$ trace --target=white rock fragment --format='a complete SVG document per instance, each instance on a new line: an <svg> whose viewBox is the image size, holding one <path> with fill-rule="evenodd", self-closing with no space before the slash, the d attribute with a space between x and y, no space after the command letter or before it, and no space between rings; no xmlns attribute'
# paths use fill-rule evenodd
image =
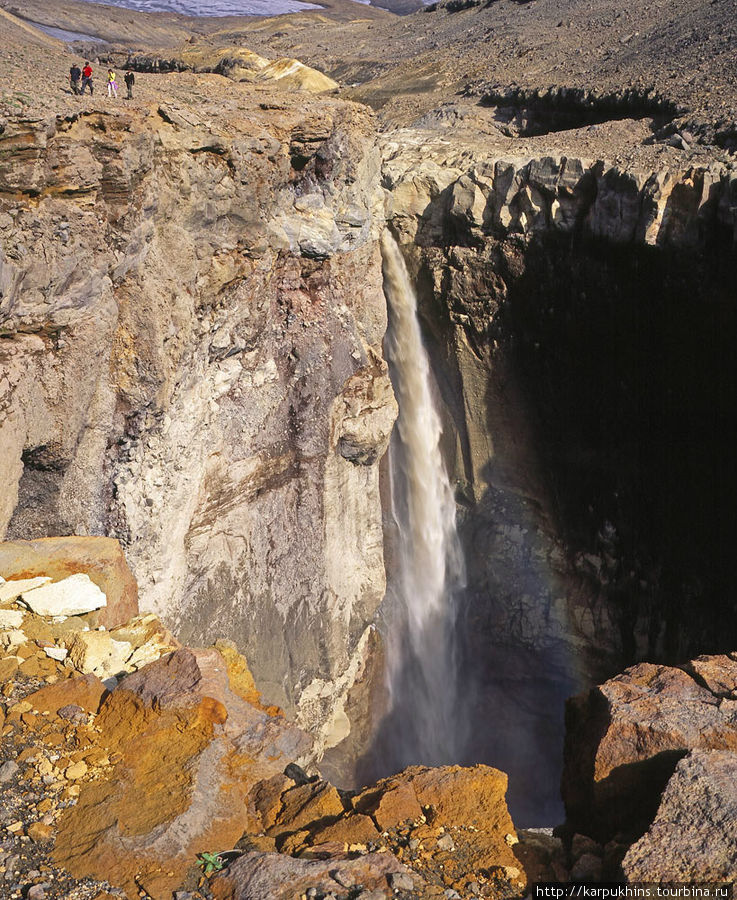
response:
<svg viewBox="0 0 737 900"><path fill-rule="evenodd" d="M11 630L0 632L0 648L9 653L11 653L20 646L26 643L27 637L25 633L21 630Z"/></svg>
<svg viewBox="0 0 737 900"><path fill-rule="evenodd" d="M30 590L24 591L21 600L31 611L41 616L78 615L87 613L108 605L104 594L85 573L78 573L60 581Z"/></svg>
<svg viewBox="0 0 737 900"><path fill-rule="evenodd" d="M44 647L43 649L47 656L58 661L62 661L68 656L68 652L65 648L55 647Z"/></svg>
<svg viewBox="0 0 737 900"><path fill-rule="evenodd" d="M0 611L0 630L16 629L20 629L25 614L24 611L5 609Z"/></svg>
<svg viewBox="0 0 737 900"><path fill-rule="evenodd" d="M23 593L50 583L51 577L41 576L28 579L9 580L0 585L0 603L3 603L17 600Z"/></svg>

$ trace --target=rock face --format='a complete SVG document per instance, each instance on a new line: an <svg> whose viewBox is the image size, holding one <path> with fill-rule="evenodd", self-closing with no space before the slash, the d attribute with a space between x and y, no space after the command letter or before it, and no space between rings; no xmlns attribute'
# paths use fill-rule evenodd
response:
<svg viewBox="0 0 737 900"><path fill-rule="evenodd" d="M219 847L231 847L257 821L248 801L249 791L262 779L280 774L289 760L303 757L312 744L306 735L281 717L272 718L230 691L226 662L217 651L180 650L128 677L102 704L96 723L100 731L99 745L117 753L120 761L106 778L83 785L78 804L60 819L54 858L77 877L88 875L112 881L134 895L139 885L161 900L180 884L197 854Z"/></svg>
<svg viewBox="0 0 737 900"><path fill-rule="evenodd" d="M85 573L105 595L106 605L95 618L96 624L111 628L126 622L138 613L138 591L137 584L129 568L119 542L111 538L97 537L56 537L30 541L12 541L0 543L0 573L7 579L27 578L40 575L49 576L55 581L77 573Z"/></svg>
<svg viewBox="0 0 737 900"><path fill-rule="evenodd" d="M721 425L704 426L704 408L714 423L734 419L733 359L726 333L733 333L734 315L728 296L735 261L734 170L728 163L659 161L632 147L629 161L607 161L607 147L582 130L566 139L550 134L524 141L517 156L499 144L491 127L486 147L459 121L460 136L451 142L429 121L421 129L388 132L383 139L387 212L417 287L423 325L444 406L444 449L459 498L459 522L468 571L466 676L478 680L473 753L484 752L512 775L510 801L519 821L556 823L561 813L555 787L561 759L549 748L562 746L564 700L588 680L599 681L640 658L674 661L704 650L719 651L737 623L730 599L737 523L732 512L737 487L730 461L733 451ZM717 271L704 258L705 247L719 245ZM483 708L495 708L496 721L485 729ZM700 614L699 604L709 594L710 616ZM694 325L693 298L699 296L699 322ZM716 486L710 472L730 473Z"/></svg>
<svg viewBox="0 0 737 900"><path fill-rule="evenodd" d="M604 842L620 833L632 839L642 834L652 822L664 791L678 763L690 751L737 751L737 660L730 657L703 657L683 669L641 664L569 701L566 716L567 733L562 791L570 827ZM696 770L710 754L704 753L687 763L673 786L666 789L669 801L660 807L666 820L676 791L684 785L687 774ZM694 804L703 802L694 794ZM724 754L728 763L733 754Z"/></svg>
<svg viewBox="0 0 737 900"><path fill-rule="evenodd" d="M733 882L737 876L737 752L694 750L679 762L664 792L655 818L646 834L630 848L623 860L622 868L627 879L633 882Z"/></svg>
<svg viewBox="0 0 737 900"><path fill-rule="evenodd" d="M378 470L396 408L380 349L386 321L376 237L380 228L379 162L369 113L350 104L234 87L216 76L161 76L157 84L168 99L157 108L113 113L92 108L65 120L12 120L3 127L0 190L18 199L2 216L0 343L0 533L13 539L65 534L108 534L120 539L139 585L142 606L161 615L182 638L203 643L225 635L245 649L267 696L334 738L350 729L342 704L365 664L366 629L385 590Z"/></svg>
<svg viewBox="0 0 737 900"><path fill-rule="evenodd" d="M392 195L388 214L408 239L418 237L423 244L454 229L458 237L471 231L524 234L551 231L569 233L582 229L590 236L617 243L643 243L661 247L672 245L682 247L701 245L707 228L723 227L737 239L731 202L735 189L735 177L730 168L722 164L688 168L682 171L652 171L620 168L605 161L561 156L476 158L472 167L460 168L451 151L445 151L446 160L426 156L422 160L401 143L401 136L391 135L385 168Z"/></svg>

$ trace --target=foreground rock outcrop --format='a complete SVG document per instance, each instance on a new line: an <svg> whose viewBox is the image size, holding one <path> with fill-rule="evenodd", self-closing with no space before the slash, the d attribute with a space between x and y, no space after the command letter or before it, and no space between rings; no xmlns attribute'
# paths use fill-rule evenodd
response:
<svg viewBox="0 0 737 900"><path fill-rule="evenodd" d="M312 890L344 897L521 897L527 881L526 866L539 875L546 865L535 842L521 846L505 802L507 776L487 766L414 767L360 791L344 792L304 770L314 763L316 751L312 738L275 707L264 705L245 661L228 641L207 649L182 648L150 613L109 630L91 630L96 612L43 617L24 609L29 597L59 583L40 577L44 584L29 587L29 579L8 579L0 613L0 669L7 706L0 706L3 743L0 777L7 788L0 813L9 826L11 852L20 838L30 839L39 865L55 873L56 885L111 884L125 896L169 900L175 890L204 884L199 868L218 874L210 884L215 898L286 898ZM81 605L72 597L70 613Z"/></svg>
<svg viewBox="0 0 737 900"><path fill-rule="evenodd" d="M680 878L706 881L734 865L736 847L729 824L734 819L735 782L729 777L737 744L737 658L733 655L699 658L679 668L641 664L569 701L567 709L566 754L562 785L569 829L595 837L602 844L614 838L628 844L648 831L626 855L625 872L635 880L650 880L648 876L662 870L664 880ZM705 848L702 855L693 850L698 846ZM690 856L692 868L683 861Z"/></svg>
<svg viewBox="0 0 737 900"><path fill-rule="evenodd" d="M622 862L623 872L630 882L665 881L734 882L737 874L737 752L721 750L693 750L679 762L664 791L656 816L646 834L629 849Z"/></svg>

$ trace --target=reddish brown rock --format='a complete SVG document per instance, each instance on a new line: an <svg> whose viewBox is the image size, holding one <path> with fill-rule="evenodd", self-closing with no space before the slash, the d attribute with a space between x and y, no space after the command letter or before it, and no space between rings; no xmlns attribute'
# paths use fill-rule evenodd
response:
<svg viewBox="0 0 737 900"><path fill-rule="evenodd" d="M322 895L335 892L345 897L347 887L362 885L363 891L383 890L388 897L391 893L389 877L393 874L405 874L421 892L423 886L421 878L401 864L390 854L367 854L354 859L341 859L313 860L297 859L279 854L249 853L236 860L227 871L213 880L212 890L216 900L291 900L305 895L310 888L315 888ZM426 891L419 895L425 897L442 896L442 891L432 891L426 886Z"/></svg>
<svg viewBox="0 0 737 900"><path fill-rule="evenodd" d="M343 817L331 824L321 827L314 831L311 839L314 844L324 844L328 842L338 842L349 847L353 845L365 845L379 838L379 832L373 820L368 816L358 813L354 813Z"/></svg>
<svg viewBox="0 0 737 900"><path fill-rule="evenodd" d="M566 712L566 743L562 791L570 827L604 843L620 832L635 838L644 832L655 815L662 792L678 761L691 749L737 749L737 712L734 704L724 701L705 686L710 681L715 687L725 685L737 670L737 662L723 656L709 662L703 657L691 664L702 673L696 677L679 668L641 664L569 701Z"/></svg>
<svg viewBox="0 0 737 900"><path fill-rule="evenodd" d="M679 762L665 790L655 818L646 834L628 850L621 864L628 882L691 882L712 883L737 881L737 753L729 751L711 751L695 750Z"/></svg>
<svg viewBox="0 0 737 900"><path fill-rule="evenodd" d="M364 790L354 801L355 810L370 814L381 831L406 823L416 822L422 819L423 813L412 785L403 778L406 773L379 782L376 786Z"/></svg>
<svg viewBox="0 0 737 900"><path fill-rule="evenodd" d="M199 650L183 649L162 658L125 678L118 687L134 694L146 702L162 709L195 707L206 697L222 707L224 732L232 742L237 752L251 759L253 770L252 784L281 772L288 763L309 755L312 743L308 735L281 715L273 716L247 702L231 690L227 663L216 649Z"/></svg>
<svg viewBox="0 0 737 900"><path fill-rule="evenodd" d="M97 713L106 690L101 681L95 675L89 674L84 676L69 678L44 687L30 695L26 698L33 708L42 713L46 712L52 715L56 715L60 709L71 706L80 708L83 712L91 714Z"/></svg>
<svg viewBox="0 0 737 900"><path fill-rule="evenodd" d="M103 703L96 721L98 746L118 755L118 762L97 780L83 783L77 805L66 811L59 820L54 858L76 877L90 876L108 880L134 897L142 886L154 900L169 900L172 890L179 886L198 853L232 847L246 830L259 830L262 822L248 796L261 778L272 778L310 746L310 738L280 717L270 717L230 691L226 664L218 652L182 649L125 678Z"/></svg>
<svg viewBox="0 0 737 900"><path fill-rule="evenodd" d="M108 605L94 614L96 624L110 628L123 623L138 613L138 590L136 581L129 568L118 540L105 537L71 536L44 538L28 541L9 541L0 543L0 575L7 579L29 578L44 575L58 581L76 573L85 573L106 595Z"/></svg>
<svg viewBox="0 0 737 900"><path fill-rule="evenodd" d="M320 824L327 824L334 821L343 814L344 808L336 788L326 782L318 781L289 788L281 797L282 807L270 832L276 836L297 831L305 827Z"/></svg>
<svg viewBox="0 0 737 900"><path fill-rule="evenodd" d="M289 788L294 786L294 782L284 774L279 773L258 783L252 791L249 800L255 815L260 818L260 830L267 832L275 825L277 817L282 807L281 795Z"/></svg>

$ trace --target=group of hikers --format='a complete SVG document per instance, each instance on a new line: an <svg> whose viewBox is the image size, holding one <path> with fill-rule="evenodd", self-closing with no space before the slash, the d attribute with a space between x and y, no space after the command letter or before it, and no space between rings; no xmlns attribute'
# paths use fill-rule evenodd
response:
<svg viewBox="0 0 737 900"><path fill-rule="evenodd" d="M82 69L75 63L70 69L69 78L72 91L75 95L83 95L87 87L91 97L94 91L93 76L93 71L88 60ZM118 93L118 87L115 72L109 68L107 74L107 83L108 97L117 99ZM133 87L135 83L135 77L133 72L128 70L124 77L127 90L126 99L133 99Z"/></svg>

